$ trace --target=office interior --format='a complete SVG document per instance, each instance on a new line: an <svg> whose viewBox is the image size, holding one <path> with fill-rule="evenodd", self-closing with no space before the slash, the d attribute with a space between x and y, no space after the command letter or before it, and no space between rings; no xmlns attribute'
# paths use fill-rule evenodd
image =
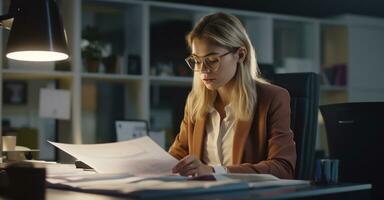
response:
<svg viewBox="0 0 384 200"><path fill-rule="evenodd" d="M248 32L256 51L258 63L263 73L295 73L312 72L318 75L320 83L319 105L354 102L384 102L384 82L382 76L384 72L384 3L379 0L355 1L286 1L212 1L182 0L162 1L119 0L57 0L66 32L70 57L64 61L44 63L34 63L9 60L4 55L0 62L0 76L2 89L0 111L2 136L17 134L17 145L40 150L32 153L34 159L70 163L74 162L73 158L53 147L46 141L80 144L108 143L117 141L116 130L116 121L123 120L129 121L140 120L145 121L148 127L149 135L153 135L160 146L167 150L178 132L184 109L185 101L192 85L192 72L183 60L190 54L185 42L185 35L199 18L207 14L219 11L231 13L240 18ZM329 154L326 130L322 116L319 110L315 146L317 158L327 158ZM60 99L59 104L43 94L43 89L66 92L64 99ZM1 43L0 52L3 56L9 34L7 30L0 30ZM2 0L0 4L1 13L6 13L10 4L10 0ZM48 114L51 112L64 112L64 115Z"/></svg>
<svg viewBox="0 0 384 200"><path fill-rule="evenodd" d="M231 4L225 1L221 3L205 2L145 2L128 1L124 2L83 1L79 2L65 1L58 1L67 33L71 56L69 60L55 63L32 63L20 62L3 59L2 64L3 101L1 118L6 132L7 126L32 135L34 141L29 144L31 148L40 148L38 159L58 160L51 145L47 144L46 140L89 144L94 143L111 142L116 140L115 121L125 119L139 119L148 121L149 129L155 131L165 131L163 146L168 147L177 133L183 112L186 97L191 87L192 73L186 66L184 59L189 53L184 39L185 35L197 19L207 13L224 8L240 17L245 25L255 46L259 67L266 72L273 71L277 73L296 72L315 72L321 76L320 104L373 101L383 101L384 95L381 80L382 64L382 23L380 13L376 12L378 2L373 1L366 4L374 7L370 13L368 9L359 9L346 1L331 9L326 9L333 5L329 2L319 2L319 6L296 3L285 8L277 2L261 4L247 1ZM67 90L71 92L69 119L59 119L39 115L40 93L41 88L54 88ZM323 123L319 114L319 130L316 148L327 155L327 143ZM14 86L20 88L20 93L14 94L16 99L12 101L3 93ZM9 1L4 1L1 6L4 14L8 9ZM8 31L3 30L3 50L6 43ZM94 43L94 49L86 48L87 43ZM273 13L274 3L276 8L281 13ZM97 55L99 50L102 55ZM64 154L61 159L66 159Z"/></svg>

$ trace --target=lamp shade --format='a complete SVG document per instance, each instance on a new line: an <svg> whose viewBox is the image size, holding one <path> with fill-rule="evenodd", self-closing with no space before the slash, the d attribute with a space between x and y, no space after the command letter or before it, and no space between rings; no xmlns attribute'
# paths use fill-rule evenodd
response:
<svg viewBox="0 0 384 200"><path fill-rule="evenodd" d="M64 60L68 58L67 40L59 10L56 4L55 0L11 0L10 14L13 16L13 22L9 36L6 51L6 57L16 60L31 61L55 61Z"/></svg>

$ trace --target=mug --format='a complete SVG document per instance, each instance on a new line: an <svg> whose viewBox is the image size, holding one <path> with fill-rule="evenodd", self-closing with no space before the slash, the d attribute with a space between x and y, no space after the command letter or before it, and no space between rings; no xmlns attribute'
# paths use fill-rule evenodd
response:
<svg viewBox="0 0 384 200"><path fill-rule="evenodd" d="M315 184L336 184L338 183L339 165L339 160L337 159L320 159L316 161L316 167L315 176L314 180Z"/></svg>
<svg viewBox="0 0 384 200"><path fill-rule="evenodd" d="M16 136L8 135L6 136L2 136L2 140L3 148L4 151L10 151L15 150L16 144Z"/></svg>

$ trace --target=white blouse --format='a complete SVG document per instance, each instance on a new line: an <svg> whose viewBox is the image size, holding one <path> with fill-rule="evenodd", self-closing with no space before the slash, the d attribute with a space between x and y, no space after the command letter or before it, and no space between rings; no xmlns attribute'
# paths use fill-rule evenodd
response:
<svg viewBox="0 0 384 200"><path fill-rule="evenodd" d="M225 169L221 166L227 166L232 164L232 156L234 129L234 113L231 104L229 104L224 108L226 116L220 124L220 114L215 108L211 107L207 115L206 126L206 136L204 144L203 162L209 165L214 167L216 173L225 173Z"/></svg>

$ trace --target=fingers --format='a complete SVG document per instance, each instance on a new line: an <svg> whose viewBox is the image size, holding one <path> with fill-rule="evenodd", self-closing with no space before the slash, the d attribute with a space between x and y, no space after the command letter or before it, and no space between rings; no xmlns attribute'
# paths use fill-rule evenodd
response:
<svg viewBox="0 0 384 200"><path fill-rule="evenodd" d="M197 175L198 173L199 163L197 162L193 162L191 163L187 166L186 166L179 171L179 174L183 176Z"/></svg>
<svg viewBox="0 0 384 200"><path fill-rule="evenodd" d="M197 168L193 168L195 169L190 169L181 171L178 173L182 176L197 176L198 174L198 172Z"/></svg>
<svg viewBox="0 0 384 200"><path fill-rule="evenodd" d="M188 165L189 165L189 163L193 161L193 156L187 155L189 156L187 156L182 159L173 167L172 171L173 173L177 173L183 168Z"/></svg>
<svg viewBox="0 0 384 200"><path fill-rule="evenodd" d="M172 170L173 173L179 173L184 176L193 175L196 173L199 166L201 162L196 157L192 155L188 155L178 162Z"/></svg>

